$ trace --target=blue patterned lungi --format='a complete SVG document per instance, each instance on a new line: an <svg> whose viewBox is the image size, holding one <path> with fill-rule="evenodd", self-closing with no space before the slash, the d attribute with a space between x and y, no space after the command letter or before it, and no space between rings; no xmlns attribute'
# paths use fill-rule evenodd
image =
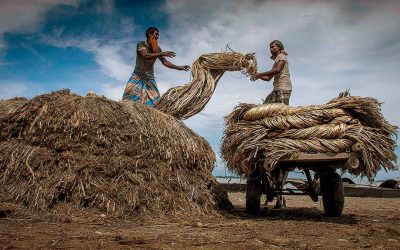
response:
<svg viewBox="0 0 400 250"><path fill-rule="evenodd" d="M145 77L140 77L137 73L133 73L127 83L122 99L125 100L139 101L144 103L149 106L154 106L155 101L160 100L160 95L155 79L149 79Z"/></svg>

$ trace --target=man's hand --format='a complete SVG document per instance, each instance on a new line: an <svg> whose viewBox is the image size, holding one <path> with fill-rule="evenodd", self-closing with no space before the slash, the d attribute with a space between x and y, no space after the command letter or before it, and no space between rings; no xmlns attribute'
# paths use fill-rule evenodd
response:
<svg viewBox="0 0 400 250"><path fill-rule="evenodd" d="M175 52L171 51L164 51L166 52L162 52L163 56L173 58L171 57L175 57L176 53L175 55Z"/></svg>
<svg viewBox="0 0 400 250"><path fill-rule="evenodd" d="M284 50L282 50L279 52L286 56L289 54Z"/></svg>
<svg viewBox="0 0 400 250"><path fill-rule="evenodd" d="M269 81L273 78L270 76L263 76L259 78L263 80L265 81Z"/></svg>
<svg viewBox="0 0 400 250"><path fill-rule="evenodd" d="M188 70L190 70L190 66L189 65L185 65L183 66L179 66L178 70L190 71Z"/></svg>
<svg viewBox="0 0 400 250"><path fill-rule="evenodd" d="M257 74L252 75L250 79L251 81L255 81L259 79L261 76L259 73L255 73Z"/></svg>

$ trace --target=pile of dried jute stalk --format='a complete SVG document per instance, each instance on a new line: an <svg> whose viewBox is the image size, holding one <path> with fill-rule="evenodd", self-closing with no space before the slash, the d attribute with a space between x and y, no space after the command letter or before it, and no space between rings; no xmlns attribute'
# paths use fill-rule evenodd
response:
<svg viewBox="0 0 400 250"><path fill-rule="evenodd" d="M8 115L16 109L27 102L28 100L25 98L17 97L12 99L6 100L0 100L0 119L3 117Z"/></svg>
<svg viewBox="0 0 400 250"><path fill-rule="evenodd" d="M35 97L31 100L15 99L0 101L0 110L4 110L4 115L0 116L0 201L13 201L34 209L47 210L57 207L62 204L73 211L85 207L97 208L108 213L141 215L141 217L188 216L198 216L217 213L219 208L228 208L230 204L225 191L220 189L211 173L215 163L215 155L207 142L176 119L157 110L138 103L130 102L118 102L95 96L82 97L64 90Z"/></svg>
<svg viewBox="0 0 400 250"><path fill-rule="evenodd" d="M244 55L236 52L227 52L223 53L215 53L202 55L192 64L192 80L186 85L169 89L155 105L156 108L179 119L186 119L200 112L208 102L213 94L219 79L221 78L225 71L241 71L246 74L254 74L257 70L257 64L254 54L248 54Z"/></svg>
<svg viewBox="0 0 400 250"><path fill-rule="evenodd" d="M371 179L382 168L389 170L396 169L396 155L395 151L397 132L397 128L387 122L380 112L380 104L375 98L367 98L346 96L334 99L326 104L301 107L292 107L281 104L266 104L262 105L240 104L231 114L226 117L226 125L223 142L221 148L222 154L230 170L242 175L248 175L257 160L264 159L266 164L264 164L268 171L273 170L278 161L283 157L299 153L338 153L351 151L353 145L357 143L361 153L363 164L359 164L361 168L349 170L352 174L364 175Z"/></svg>

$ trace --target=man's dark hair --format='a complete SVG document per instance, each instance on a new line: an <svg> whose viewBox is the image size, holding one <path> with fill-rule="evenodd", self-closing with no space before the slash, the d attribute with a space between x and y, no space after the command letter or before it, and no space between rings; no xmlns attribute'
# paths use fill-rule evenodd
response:
<svg viewBox="0 0 400 250"><path fill-rule="evenodd" d="M159 32L158 28L154 27L151 27L147 28L146 32L145 35L146 33L146 38L149 38L149 35L155 33L153 32L158 31Z"/></svg>
<svg viewBox="0 0 400 250"><path fill-rule="evenodd" d="M284 46L282 42L278 40L275 40L271 42L270 45L271 46L273 44L277 45L276 46L280 48L280 50L284 50Z"/></svg>

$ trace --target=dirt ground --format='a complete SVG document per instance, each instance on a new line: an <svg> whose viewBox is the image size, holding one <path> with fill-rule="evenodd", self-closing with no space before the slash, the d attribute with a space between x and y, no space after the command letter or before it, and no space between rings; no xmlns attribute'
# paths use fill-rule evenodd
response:
<svg viewBox="0 0 400 250"><path fill-rule="evenodd" d="M31 213L24 209L10 204L0 204L0 249L43 248L76 248L91 249L95 248L176 249L195 249L199 248L216 249L318 249L322 248L337 249L356 249L361 248L384 249L400 249L400 198L362 198L346 197L344 213L341 218L328 218L323 216L322 202L313 203L309 197L297 196L286 196L288 207L282 210L274 210L271 206L265 207L259 216L249 216L244 213L245 193L230 193L229 197L235 206L234 210L226 215L201 219L191 218L184 220L160 220L146 223L131 219L112 218L96 211L84 211L78 216L45 215L37 213Z"/></svg>

